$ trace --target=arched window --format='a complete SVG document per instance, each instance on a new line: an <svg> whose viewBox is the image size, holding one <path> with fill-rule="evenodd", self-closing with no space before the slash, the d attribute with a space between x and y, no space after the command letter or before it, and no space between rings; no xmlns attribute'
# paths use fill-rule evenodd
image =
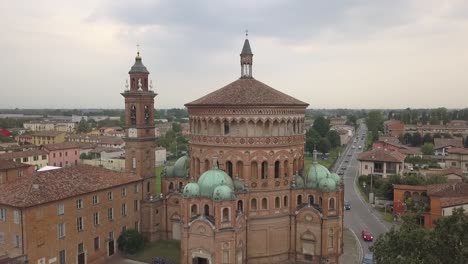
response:
<svg viewBox="0 0 468 264"><path fill-rule="evenodd" d="M227 208L223 208L222 213L222 219L223 223L225 221L229 221L229 209Z"/></svg>
<svg viewBox="0 0 468 264"><path fill-rule="evenodd" d="M274 172L274 176L275 178L279 178L280 176L280 161L276 161L275 164Z"/></svg>
<svg viewBox="0 0 468 264"><path fill-rule="evenodd" d="M258 170L258 166L256 161L253 161L251 164L251 180L257 180L258 178L258 174L257 176Z"/></svg>
<svg viewBox="0 0 468 264"><path fill-rule="evenodd" d="M257 202L256 198L253 198L251 201L251 207L250 205L251 209L252 210L257 210Z"/></svg>
<svg viewBox="0 0 468 264"><path fill-rule="evenodd" d="M283 165L284 169L284 176L287 177L289 176L289 161L287 160L284 161L284 167Z"/></svg>
<svg viewBox="0 0 468 264"><path fill-rule="evenodd" d="M330 198L329 203L329 210L335 210L335 200L334 198Z"/></svg>
<svg viewBox="0 0 468 264"><path fill-rule="evenodd" d="M243 212L243 201L241 200L240 199L237 203L237 211L239 212Z"/></svg>
<svg viewBox="0 0 468 264"><path fill-rule="evenodd" d="M144 107L144 119L145 125L149 125L150 121L150 110L148 106L146 104Z"/></svg>
<svg viewBox="0 0 468 264"><path fill-rule="evenodd" d="M268 205L267 198L263 198L262 201L262 209L268 209Z"/></svg>
<svg viewBox="0 0 468 264"><path fill-rule="evenodd" d="M229 135L230 133L230 126L228 121L224 121L224 135Z"/></svg>
<svg viewBox="0 0 468 264"><path fill-rule="evenodd" d="M242 161L238 161L236 167L237 165L236 172L237 170L237 175L239 178L243 178L243 172L244 168L243 167L243 163Z"/></svg>
<svg viewBox="0 0 468 264"><path fill-rule="evenodd" d="M308 199L309 197L309 204L312 205L314 204L314 196L313 195L309 195Z"/></svg>
<svg viewBox="0 0 468 264"><path fill-rule="evenodd" d="M134 126L136 125L136 107L135 105L131 105L130 114L131 125Z"/></svg>
<svg viewBox="0 0 468 264"><path fill-rule="evenodd" d="M198 214L197 205L193 204L191 207L191 213L192 217L197 215Z"/></svg>
<svg viewBox="0 0 468 264"><path fill-rule="evenodd" d="M263 161L261 167L261 179L267 179L268 171L268 165L266 161Z"/></svg>
<svg viewBox="0 0 468 264"><path fill-rule="evenodd" d="M204 163L204 171L208 171L210 168L210 163L208 159L206 159Z"/></svg>
<svg viewBox="0 0 468 264"><path fill-rule="evenodd" d="M288 196L284 196L283 202L283 206L286 207L288 207Z"/></svg>
<svg viewBox="0 0 468 264"><path fill-rule="evenodd" d="M179 182L179 190L182 190L183 188L183 183L181 182Z"/></svg>
<svg viewBox="0 0 468 264"><path fill-rule="evenodd" d="M150 182L147 182L147 192L150 192Z"/></svg>
<svg viewBox="0 0 468 264"><path fill-rule="evenodd" d="M319 200L319 206L322 207L322 197L320 197Z"/></svg>
<svg viewBox="0 0 468 264"><path fill-rule="evenodd" d="M226 172L232 179L233 175L233 166L231 161L227 161L226 164Z"/></svg>
<svg viewBox="0 0 468 264"><path fill-rule="evenodd" d="M301 205L302 203L302 195L298 195L297 198L297 205Z"/></svg>
<svg viewBox="0 0 468 264"><path fill-rule="evenodd" d="M280 208L280 199L281 198L277 197L275 199L275 208Z"/></svg>
<svg viewBox="0 0 468 264"><path fill-rule="evenodd" d="M205 216L209 216L210 215L209 206L210 205L206 204L204 206L204 214Z"/></svg>
<svg viewBox="0 0 468 264"><path fill-rule="evenodd" d="M174 188L174 186L172 182L170 182L169 187L169 191L172 191Z"/></svg>
<svg viewBox="0 0 468 264"><path fill-rule="evenodd" d="M293 162L293 173L296 173L298 169L297 164L297 159L294 159Z"/></svg>

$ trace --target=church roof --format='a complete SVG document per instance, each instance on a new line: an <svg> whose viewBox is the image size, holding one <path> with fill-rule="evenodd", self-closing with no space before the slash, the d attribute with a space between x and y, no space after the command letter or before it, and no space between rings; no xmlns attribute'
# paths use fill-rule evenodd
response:
<svg viewBox="0 0 468 264"><path fill-rule="evenodd" d="M259 81L252 78L241 78L219 89L185 105L187 106L204 105L258 105L279 106L286 105L307 107L308 104L283 93Z"/></svg>
<svg viewBox="0 0 468 264"><path fill-rule="evenodd" d="M248 39L245 39L243 47L241 54L242 55L253 55L253 54L251 50L250 44Z"/></svg>
<svg viewBox="0 0 468 264"><path fill-rule="evenodd" d="M135 63L131 68L129 72L129 74L134 73L144 73L149 74L149 72L145 66L143 65L142 60L142 59L139 54L135 57Z"/></svg>

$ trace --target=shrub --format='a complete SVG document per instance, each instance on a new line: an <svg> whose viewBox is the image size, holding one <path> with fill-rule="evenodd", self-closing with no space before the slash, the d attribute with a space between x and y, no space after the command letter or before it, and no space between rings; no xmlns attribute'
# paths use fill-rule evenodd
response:
<svg viewBox="0 0 468 264"><path fill-rule="evenodd" d="M144 240L142 235L137 231L133 229L129 229L123 232L122 232L117 241L118 245L118 249L128 254L135 254L138 250L142 248L144 244Z"/></svg>

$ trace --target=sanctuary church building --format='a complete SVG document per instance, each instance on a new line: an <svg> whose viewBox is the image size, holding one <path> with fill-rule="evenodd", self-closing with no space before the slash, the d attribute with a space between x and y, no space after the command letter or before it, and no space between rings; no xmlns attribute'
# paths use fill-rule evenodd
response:
<svg viewBox="0 0 468 264"><path fill-rule="evenodd" d="M147 197L141 202L141 231L148 240L170 239L181 240L181 263L185 264L328 263L338 263L343 250L343 207L344 193L342 179L317 162L315 152L313 162L308 170L304 170L304 146L305 142L304 117L308 104L276 90L252 77L253 55L247 38L240 53L241 75L239 79L215 91L185 105L188 109L190 128L188 155L179 158L174 166L166 167L162 174L162 193L154 196L154 122L153 111L155 94L148 83L148 72L139 55L130 71L130 88L122 94L125 98L126 116L126 166L129 172L135 172L143 178L143 184Z"/></svg>

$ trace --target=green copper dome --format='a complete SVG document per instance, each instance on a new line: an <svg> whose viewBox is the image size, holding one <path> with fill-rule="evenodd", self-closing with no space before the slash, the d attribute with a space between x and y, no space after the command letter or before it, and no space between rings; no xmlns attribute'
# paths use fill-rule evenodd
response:
<svg viewBox="0 0 468 264"><path fill-rule="evenodd" d="M330 175L330 173L328 169L322 165L321 165L317 163L313 163L309 169L309 171L306 177L305 186L311 188L317 188L319 184L320 181Z"/></svg>
<svg viewBox="0 0 468 264"><path fill-rule="evenodd" d="M233 181L234 186L234 190L237 191L243 191L245 188L245 184L243 180L236 178Z"/></svg>
<svg viewBox="0 0 468 264"><path fill-rule="evenodd" d="M213 199L216 201L222 201L231 200L235 200L235 197L233 192L231 188L226 185L220 185L215 188L213 194Z"/></svg>
<svg viewBox="0 0 468 264"><path fill-rule="evenodd" d="M330 175L320 180L319 185L319 189L324 192L331 192L336 190L336 183L334 179Z"/></svg>
<svg viewBox="0 0 468 264"><path fill-rule="evenodd" d="M196 183L192 183L194 182L190 183L189 183L184 187L183 194L184 197L189 198L198 197L200 193L199 192L199 185Z"/></svg>
<svg viewBox="0 0 468 264"><path fill-rule="evenodd" d="M295 179L296 188L303 188L305 187L304 180L302 177L303 176L297 175L296 174Z"/></svg>
<svg viewBox="0 0 468 264"><path fill-rule="evenodd" d="M217 186L224 185L228 186L232 190L234 189L234 185L232 179L223 171L216 168L207 171L202 174L199 178L198 183L200 190L200 196L207 197L211 198L214 190Z"/></svg>
<svg viewBox="0 0 468 264"><path fill-rule="evenodd" d="M339 185L341 182L341 177L335 173L331 173L331 176L333 180L335 180L336 185Z"/></svg>
<svg viewBox="0 0 468 264"><path fill-rule="evenodd" d="M189 166L189 161L188 156L184 155L177 160L174 166L173 173L173 175L167 175L169 176L186 177L188 172Z"/></svg>

